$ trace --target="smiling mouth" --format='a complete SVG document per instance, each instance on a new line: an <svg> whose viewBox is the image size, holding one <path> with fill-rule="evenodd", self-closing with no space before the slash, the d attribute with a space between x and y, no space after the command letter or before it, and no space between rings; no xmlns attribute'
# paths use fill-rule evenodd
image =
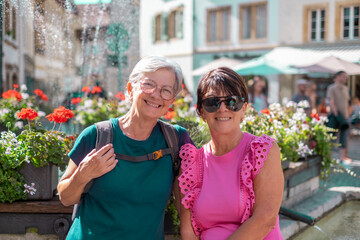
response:
<svg viewBox="0 0 360 240"><path fill-rule="evenodd" d="M160 108L161 105L156 105L151 103L146 100L145 101L146 103L151 106L156 108Z"/></svg>
<svg viewBox="0 0 360 240"><path fill-rule="evenodd" d="M232 119L229 117L219 117L214 119L217 119L215 120L222 121L226 121Z"/></svg>

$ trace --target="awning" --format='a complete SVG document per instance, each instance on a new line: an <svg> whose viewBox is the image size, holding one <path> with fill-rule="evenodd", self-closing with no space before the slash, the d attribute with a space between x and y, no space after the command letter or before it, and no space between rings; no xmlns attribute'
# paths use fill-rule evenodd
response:
<svg viewBox="0 0 360 240"><path fill-rule="evenodd" d="M297 74L302 73L302 70L290 67L290 66L284 64L280 64L275 61L270 60L265 57L258 57L260 58L253 59L237 66L233 68L238 74L243 75L268 75L289 74Z"/></svg>
<svg viewBox="0 0 360 240"><path fill-rule="evenodd" d="M323 60L324 58L332 56L342 60L354 63L360 62L360 47L354 47L346 49L330 48L325 50L303 49L291 47L279 47L275 48L262 56L243 63L233 68L236 71L240 74L246 75L255 74L263 75L278 74L296 74L307 73L306 69L302 72L295 69L294 66L307 66L311 65L316 64ZM278 72L276 71L267 71L266 68L273 68L277 68ZM351 75L354 73L347 73Z"/></svg>
<svg viewBox="0 0 360 240"><path fill-rule="evenodd" d="M343 71L350 75L355 75L360 74L360 64L358 64L352 63L347 61L333 56L328 56L330 57L326 57L319 61L313 64L309 65L300 66L296 66L297 68L302 69L309 72L324 73L335 73L339 71Z"/></svg>

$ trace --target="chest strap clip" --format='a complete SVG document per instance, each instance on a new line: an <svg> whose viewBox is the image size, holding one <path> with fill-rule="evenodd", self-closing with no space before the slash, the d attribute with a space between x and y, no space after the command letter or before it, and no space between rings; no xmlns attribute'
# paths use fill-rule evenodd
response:
<svg viewBox="0 0 360 240"><path fill-rule="evenodd" d="M162 157L163 157L162 150L161 149L152 153L153 159L154 160L156 160Z"/></svg>

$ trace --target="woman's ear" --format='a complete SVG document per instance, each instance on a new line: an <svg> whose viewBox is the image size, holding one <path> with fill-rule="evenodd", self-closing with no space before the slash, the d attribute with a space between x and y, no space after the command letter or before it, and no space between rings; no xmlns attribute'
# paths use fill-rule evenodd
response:
<svg viewBox="0 0 360 240"><path fill-rule="evenodd" d="M130 98L131 101L133 97L133 88L130 82L128 82L127 85L127 91Z"/></svg>
<svg viewBox="0 0 360 240"><path fill-rule="evenodd" d="M246 111L248 104L246 101L243 106L244 110Z"/></svg>
<svg viewBox="0 0 360 240"><path fill-rule="evenodd" d="M199 111L201 119L202 118L205 123L206 123L206 116L205 116L203 108L202 107Z"/></svg>
<svg viewBox="0 0 360 240"><path fill-rule="evenodd" d="M248 104L246 101L243 105L241 110L245 112L246 112L248 105Z"/></svg>
<svg viewBox="0 0 360 240"><path fill-rule="evenodd" d="M175 96L171 101L170 105L171 104L173 104L176 98Z"/></svg>

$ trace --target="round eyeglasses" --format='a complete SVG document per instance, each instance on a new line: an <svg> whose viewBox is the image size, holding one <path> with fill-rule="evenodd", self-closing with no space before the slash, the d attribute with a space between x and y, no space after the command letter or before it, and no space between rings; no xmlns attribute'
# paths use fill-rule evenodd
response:
<svg viewBox="0 0 360 240"><path fill-rule="evenodd" d="M236 112L240 110L245 102L245 98L238 96L226 96L222 97L213 97L207 98L202 101L204 108L207 112L212 113L216 112L220 107L222 102L224 102L226 107L228 110Z"/></svg>
<svg viewBox="0 0 360 240"><path fill-rule="evenodd" d="M151 94L155 92L158 87L156 82L152 80L148 79L146 79L140 82L140 88L144 93ZM170 86L164 86L160 88L160 96L165 100L171 100L174 96L174 89Z"/></svg>

